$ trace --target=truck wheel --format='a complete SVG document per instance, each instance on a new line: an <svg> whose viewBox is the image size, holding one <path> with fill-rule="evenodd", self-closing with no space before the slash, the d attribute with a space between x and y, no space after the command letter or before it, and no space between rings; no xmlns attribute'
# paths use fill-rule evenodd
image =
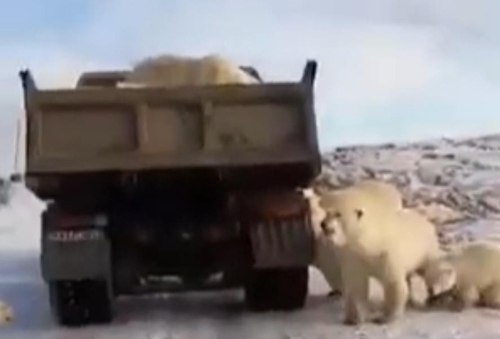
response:
<svg viewBox="0 0 500 339"><path fill-rule="evenodd" d="M253 270L245 285L245 301L248 308L253 311L263 311L274 310L289 311L303 308L306 300L308 289L308 267L302 268L272 269L263 269Z"/></svg>
<svg viewBox="0 0 500 339"><path fill-rule="evenodd" d="M107 280L85 280L83 281L53 281L49 282L49 298L54 316L61 325L68 326L74 326L85 325L95 323L110 323L113 317L112 302L111 292Z"/></svg>
<svg viewBox="0 0 500 339"><path fill-rule="evenodd" d="M192 273L194 274L185 274L181 275L181 279L183 283L184 284L188 287L196 287L201 286L206 283L210 276L211 275L203 274L196 274Z"/></svg>
<svg viewBox="0 0 500 339"><path fill-rule="evenodd" d="M134 290L140 283L141 274L138 268L139 264L137 260L133 258L127 258L125 257L120 259L116 259L113 268L113 288L114 292L118 294L123 293L128 293Z"/></svg>

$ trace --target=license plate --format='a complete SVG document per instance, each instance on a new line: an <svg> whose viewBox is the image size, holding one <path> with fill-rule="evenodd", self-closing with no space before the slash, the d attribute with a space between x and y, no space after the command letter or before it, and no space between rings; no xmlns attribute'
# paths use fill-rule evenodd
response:
<svg viewBox="0 0 500 339"><path fill-rule="evenodd" d="M71 242L75 242L96 241L103 240L104 236L103 232L99 230L81 230L77 231L66 230L62 231L53 231L47 234L47 240L51 242L64 242L62 243Z"/></svg>

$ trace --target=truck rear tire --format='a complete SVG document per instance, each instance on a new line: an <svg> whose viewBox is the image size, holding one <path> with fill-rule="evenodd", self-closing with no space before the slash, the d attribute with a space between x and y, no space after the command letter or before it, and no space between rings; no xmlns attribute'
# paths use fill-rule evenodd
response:
<svg viewBox="0 0 500 339"><path fill-rule="evenodd" d="M60 325L69 326L77 326L91 324L102 324L111 322L113 317L113 298L109 287L109 283L105 280L84 280L82 281L52 281L48 283L49 287L49 298L53 314Z"/></svg>
<svg viewBox="0 0 500 339"><path fill-rule="evenodd" d="M307 297L308 289L308 267L301 268L263 269L257 269L253 270L245 285L245 302L249 310L254 311L266 311L270 310L285 311L290 311L303 308Z"/></svg>

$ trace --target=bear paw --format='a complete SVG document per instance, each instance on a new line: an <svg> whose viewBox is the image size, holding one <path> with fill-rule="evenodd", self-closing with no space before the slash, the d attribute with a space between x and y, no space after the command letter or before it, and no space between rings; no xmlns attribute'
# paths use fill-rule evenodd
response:
<svg viewBox="0 0 500 339"><path fill-rule="evenodd" d="M354 325L358 325L364 322L365 321L365 317L363 315L359 314L358 314L349 313L345 315L343 322L345 325L349 325L353 326Z"/></svg>
<svg viewBox="0 0 500 339"><path fill-rule="evenodd" d="M388 324L395 321L398 317L395 315L382 315L375 317L372 321L376 324L382 325L380 324Z"/></svg>
<svg viewBox="0 0 500 339"><path fill-rule="evenodd" d="M455 312L460 312L464 311L467 306L462 300L455 298L449 304L449 310Z"/></svg>
<svg viewBox="0 0 500 339"><path fill-rule="evenodd" d="M336 298L341 297L342 294L341 291L337 290L331 290L331 291L327 293L327 297L329 297Z"/></svg>
<svg viewBox="0 0 500 339"><path fill-rule="evenodd" d="M343 324L353 326L357 325L361 323L360 319L355 318L351 317L345 317L343 321Z"/></svg>

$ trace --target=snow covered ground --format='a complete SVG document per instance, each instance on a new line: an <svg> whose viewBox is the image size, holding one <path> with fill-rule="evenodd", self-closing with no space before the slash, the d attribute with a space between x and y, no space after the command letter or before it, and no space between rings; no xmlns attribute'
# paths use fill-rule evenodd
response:
<svg viewBox="0 0 500 339"><path fill-rule="evenodd" d="M38 264L39 216L43 206L34 196L20 186L14 186L10 204L0 208L0 298L10 303L15 311L14 323L0 327L0 338L79 339L130 338L146 339L195 338L302 338L307 339L334 338L465 338L500 338L500 312L483 309L477 309L459 313L433 310L429 311L408 310L405 316L394 324L382 326L368 324L355 328L341 325L341 301L326 298L327 286L317 271L311 268L310 295L305 309L298 312L251 314L243 309L241 291L193 293L123 300L119 302L117 317L112 325L87 327L80 329L63 329L55 325L48 310L46 290L41 281ZM324 172L319 181L323 186L338 187L363 177L378 177L397 183L404 194L406 204L419 209L435 221L445 244L476 238L500 239L500 136L457 141L441 140L416 144L345 148L326 154L324 164Z"/></svg>

